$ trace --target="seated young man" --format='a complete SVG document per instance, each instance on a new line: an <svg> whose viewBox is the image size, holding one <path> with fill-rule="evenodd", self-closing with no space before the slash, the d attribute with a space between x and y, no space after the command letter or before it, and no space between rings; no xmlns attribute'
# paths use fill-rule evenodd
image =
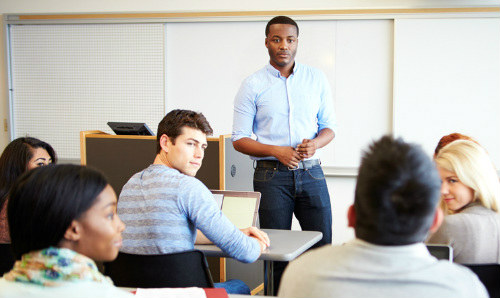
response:
<svg viewBox="0 0 500 298"><path fill-rule="evenodd" d="M325 246L305 254L289 265L284 274L279 291L279 296L286 297L453 297L488 297L486 290L476 276L466 268L446 261L439 261L430 255L423 242L430 231L435 231L441 223L443 214L438 205L440 194L440 180L433 163L421 148L387 136L374 143L364 155L359 170L354 203L350 208L348 214L349 226L354 227L356 239L341 246Z"/></svg>
<svg viewBox="0 0 500 298"><path fill-rule="evenodd" d="M212 130L207 120L201 113L185 110L173 110L166 115L158 125L157 142L157 154L153 164L130 178L123 188L118 201L118 214L126 225L123 237L122 252L133 254L165 254L195 249L193 245L212 242L231 257L243 262L254 262L270 243L267 234L254 227L239 230L222 214L212 194L203 183L194 177L201 166L207 144L207 135L212 135Z"/></svg>

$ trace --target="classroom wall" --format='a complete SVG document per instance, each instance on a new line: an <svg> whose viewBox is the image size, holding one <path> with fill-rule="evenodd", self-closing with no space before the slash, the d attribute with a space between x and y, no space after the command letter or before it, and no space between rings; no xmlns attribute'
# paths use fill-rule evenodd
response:
<svg viewBox="0 0 500 298"><path fill-rule="evenodd" d="M134 0L89 0L85 1L73 0L1 0L0 5L0 14L11 13L84 13L113 12L168 12L191 11L236 11L269 10L306 10L387 8L425 8L448 7L484 7L500 5L500 0L381 0L377 1L355 0L313 0L309 1L299 0L277 0L273 1L261 0L250 1L236 0L216 0L212 1L198 0L167 0L163 1L153 0L138 1ZM4 126L4 119L8 119L8 93L7 89L4 23L0 20L1 29L0 34L0 122L0 151L9 143L9 135Z"/></svg>
<svg viewBox="0 0 500 298"><path fill-rule="evenodd" d="M216 1L194 0L172 0L168 1L148 0L139 1L131 0L117 0L113 1L93 0L82 1L78 0L1 0L0 5L0 13L84 13L113 12L167 12L190 11L240 11L263 10L295 10L373 8L422 8L445 7L465 7L470 6L477 7L496 6L500 4L500 0L482 0L478 1L466 0L382 0L378 1L346 0L339 1L323 0L317 0L305 1L301 0L275 1L262 0L248 1L223 0ZM352 203L355 183L355 177L328 177L327 181L332 200L333 218L334 243L341 243L353 237L353 231L347 228L346 214L348 206ZM8 94L6 86L5 43L4 26L2 22L2 30L0 36L0 89L0 120L7 119L8 115ZM4 148L9 141L9 133L0 127L0 150ZM293 228L298 228L297 222ZM255 65L256 69L262 65Z"/></svg>

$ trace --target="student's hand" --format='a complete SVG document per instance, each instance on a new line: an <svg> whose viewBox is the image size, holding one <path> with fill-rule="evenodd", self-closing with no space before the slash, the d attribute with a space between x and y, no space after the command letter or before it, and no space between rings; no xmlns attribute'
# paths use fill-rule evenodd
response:
<svg viewBox="0 0 500 298"><path fill-rule="evenodd" d="M286 146L277 146L274 155L279 161L290 168L295 168L297 167L300 160L302 159L300 155L296 150L295 148Z"/></svg>
<svg viewBox="0 0 500 298"><path fill-rule="evenodd" d="M261 251L263 251L270 246L270 240L267 234L267 233L264 232L255 227L248 227L250 228L240 229L245 235L255 238L259 243L261 247Z"/></svg>
<svg viewBox="0 0 500 298"><path fill-rule="evenodd" d="M311 157L315 154L317 147L317 145L315 141L310 139L303 139L302 143L298 145L296 149L302 159Z"/></svg>

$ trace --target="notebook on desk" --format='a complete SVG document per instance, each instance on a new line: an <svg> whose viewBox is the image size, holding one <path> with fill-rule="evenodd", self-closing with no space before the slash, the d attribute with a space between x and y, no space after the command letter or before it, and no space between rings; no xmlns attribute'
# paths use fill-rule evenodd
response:
<svg viewBox="0 0 500 298"><path fill-rule="evenodd" d="M211 190L215 200L226 217L238 228L245 228L256 225L261 194L258 192L232 191L216 190Z"/></svg>

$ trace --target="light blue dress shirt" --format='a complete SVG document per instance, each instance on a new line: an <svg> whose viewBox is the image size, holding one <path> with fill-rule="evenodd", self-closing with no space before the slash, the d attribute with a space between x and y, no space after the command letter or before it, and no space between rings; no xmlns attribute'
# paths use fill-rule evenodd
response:
<svg viewBox="0 0 500 298"><path fill-rule="evenodd" d="M336 132L336 121L330 87L326 78L320 70L295 62L293 72L288 78L281 76L280 71L269 64L244 80L235 99L232 138L232 142L245 137L251 137L254 133L257 141L263 144L295 147L305 139L314 139L323 128L329 128ZM252 157L252 159L274 159L273 157L259 158ZM318 158L319 150L315 154L311 159Z"/></svg>

